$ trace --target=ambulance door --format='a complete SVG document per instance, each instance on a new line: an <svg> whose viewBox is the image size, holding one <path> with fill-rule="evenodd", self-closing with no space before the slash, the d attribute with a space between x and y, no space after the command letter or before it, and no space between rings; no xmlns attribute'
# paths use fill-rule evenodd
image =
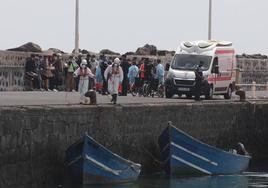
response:
<svg viewBox="0 0 268 188"><path fill-rule="evenodd" d="M227 50L226 51L222 51L226 53L222 53L218 54L219 72L219 76L217 79L217 92L220 93L226 93L231 82L233 67L233 53L230 52L232 51Z"/></svg>
<svg viewBox="0 0 268 188"><path fill-rule="evenodd" d="M212 83L214 87L214 91L215 93L215 89L217 86L217 79L219 75L219 70L218 61L218 57L215 57L213 60L211 72L212 76L211 74L212 78L210 83Z"/></svg>

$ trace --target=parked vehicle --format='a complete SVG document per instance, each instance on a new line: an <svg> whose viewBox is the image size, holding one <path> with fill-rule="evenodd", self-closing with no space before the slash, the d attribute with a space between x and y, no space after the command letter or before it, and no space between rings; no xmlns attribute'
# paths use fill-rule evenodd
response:
<svg viewBox="0 0 268 188"><path fill-rule="evenodd" d="M68 148L66 152L66 160L70 171L70 175L73 181L80 184L103 184L124 183L134 181L138 178L141 170L141 165L125 159L115 154L100 144L91 137L89 135L85 134L82 138Z"/></svg>
<svg viewBox="0 0 268 188"><path fill-rule="evenodd" d="M210 175L233 174L237 174L242 172L246 170L248 166L251 157L246 154L245 155L241 155L225 151L220 149L213 146L208 145L192 137L181 130L177 128L170 123L169 126L163 131L158 140L161 151L162 160L164 164L165 170L167 174L190 175Z"/></svg>
<svg viewBox="0 0 268 188"><path fill-rule="evenodd" d="M184 94L190 99L195 93L195 71L197 67L200 64L201 60L203 64L202 68L203 76L204 76L203 87L201 94L205 96L206 99L212 99L213 95L223 95L225 99L230 99L235 86L235 70L236 64L235 51L233 47L231 42L219 41L202 41L182 42L178 48L175 55L172 60L171 65L167 74L165 84L166 98L171 98L175 94L181 95Z"/></svg>

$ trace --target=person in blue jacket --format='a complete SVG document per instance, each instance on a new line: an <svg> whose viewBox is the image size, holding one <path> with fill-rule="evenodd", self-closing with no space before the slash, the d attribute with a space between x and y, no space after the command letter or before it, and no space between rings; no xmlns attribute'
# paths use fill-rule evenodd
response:
<svg viewBox="0 0 268 188"><path fill-rule="evenodd" d="M133 86L135 83L135 79L139 77L139 68L137 66L135 61L133 60L130 67L129 68L127 78L128 76L130 86Z"/></svg>
<svg viewBox="0 0 268 188"><path fill-rule="evenodd" d="M165 71L164 67L161 63L161 60L159 59L157 59L156 74L156 79L158 80L158 84L164 84L164 79Z"/></svg>

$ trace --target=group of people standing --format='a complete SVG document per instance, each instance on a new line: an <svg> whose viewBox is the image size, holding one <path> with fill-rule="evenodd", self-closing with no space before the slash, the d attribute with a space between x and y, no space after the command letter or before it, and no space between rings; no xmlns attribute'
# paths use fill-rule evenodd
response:
<svg viewBox="0 0 268 188"><path fill-rule="evenodd" d="M85 103L86 99L85 95L89 90L94 89L101 89L102 94L105 95L109 93L112 97L111 103L112 101L115 105L117 101L118 89L121 82L122 84L124 74L122 69L120 65L120 59L116 57L113 61L107 62L105 56L101 55L100 58L100 62L96 61L95 56L88 55L86 59L83 59L82 56L79 56L77 61L71 60L68 62L68 67L67 80L73 80L68 82L67 85L70 85L71 83L75 82L74 79L77 78L78 82L78 90L80 94L80 102L81 104ZM71 92L71 87L67 86L69 89ZM78 67L75 71L74 67Z"/></svg>
<svg viewBox="0 0 268 188"><path fill-rule="evenodd" d="M135 84L138 79L141 85L146 81L156 80L157 84L164 84L164 78L165 70L159 59L153 61L148 58L143 58L137 63L137 58L127 59L126 55L122 55L121 57L112 58L108 58L104 55L100 55L99 62L94 64L94 69L92 72L92 68L88 65L92 65L92 60L91 63L87 62L87 68L90 68L91 70L88 74L89 78L85 78L89 83L90 84L85 84L80 78L79 86L89 87L88 88L84 88L82 92L79 88L81 95L81 100L83 100L83 96L88 89L93 89L91 86L95 87L96 90L103 95L108 95L109 93L112 97L111 101L116 105L118 95L126 97L131 85ZM80 76L85 74L80 73L76 71L74 75ZM81 61L86 65L86 59ZM95 83L92 86L89 82L91 82ZM82 80L84 79L82 76Z"/></svg>
<svg viewBox="0 0 268 188"><path fill-rule="evenodd" d="M118 95L127 96L130 86L135 84L138 78L140 83L154 79L160 83L164 83L164 76L165 70L160 60L145 58L139 60L135 57L131 59L124 55L117 57L108 57L104 55L100 55L98 61L95 55L88 54L85 58L81 55L76 56L70 56L64 61L61 54L54 54L50 56L33 55L26 60L25 75L30 82L29 86L31 90L34 89L49 91L53 91L64 90L68 92L73 92L77 91L81 93L80 103L84 103L85 99L85 93L89 90L93 89L104 95L111 94L112 98L111 101L116 105Z"/></svg>
<svg viewBox="0 0 268 188"><path fill-rule="evenodd" d="M56 53L50 56L44 55L44 56L32 54L31 56L26 59L25 68L25 79L26 85L28 90L34 90L36 89L50 91L57 91L59 90L59 86L63 84L64 68L64 66L62 62L62 58L61 54L56 54Z"/></svg>

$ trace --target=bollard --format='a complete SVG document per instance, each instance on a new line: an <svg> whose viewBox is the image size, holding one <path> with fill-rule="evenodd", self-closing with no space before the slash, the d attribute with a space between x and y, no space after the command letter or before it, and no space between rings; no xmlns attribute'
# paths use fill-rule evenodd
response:
<svg viewBox="0 0 268 188"><path fill-rule="evenodd" d="M254 80L252 83L252 91L253 99L256 99L256 82Z"/></svg>
<svg viewBox="0 0 268 188"><path fill-rule="evenodd" d="M90 98L90 103L88 104L92 105L96 105L97 104L97 100L96 93L94 90L90 90L85 94L85 98L86 97Z"/></svg>
<svg viewBox="0 0 268 188"><path fill-rule="evenodd" d="M240 97L240 101L242 102L245 101L246 97L245 91L244 91L241 89L238 90L234 93Z"/></svg>

